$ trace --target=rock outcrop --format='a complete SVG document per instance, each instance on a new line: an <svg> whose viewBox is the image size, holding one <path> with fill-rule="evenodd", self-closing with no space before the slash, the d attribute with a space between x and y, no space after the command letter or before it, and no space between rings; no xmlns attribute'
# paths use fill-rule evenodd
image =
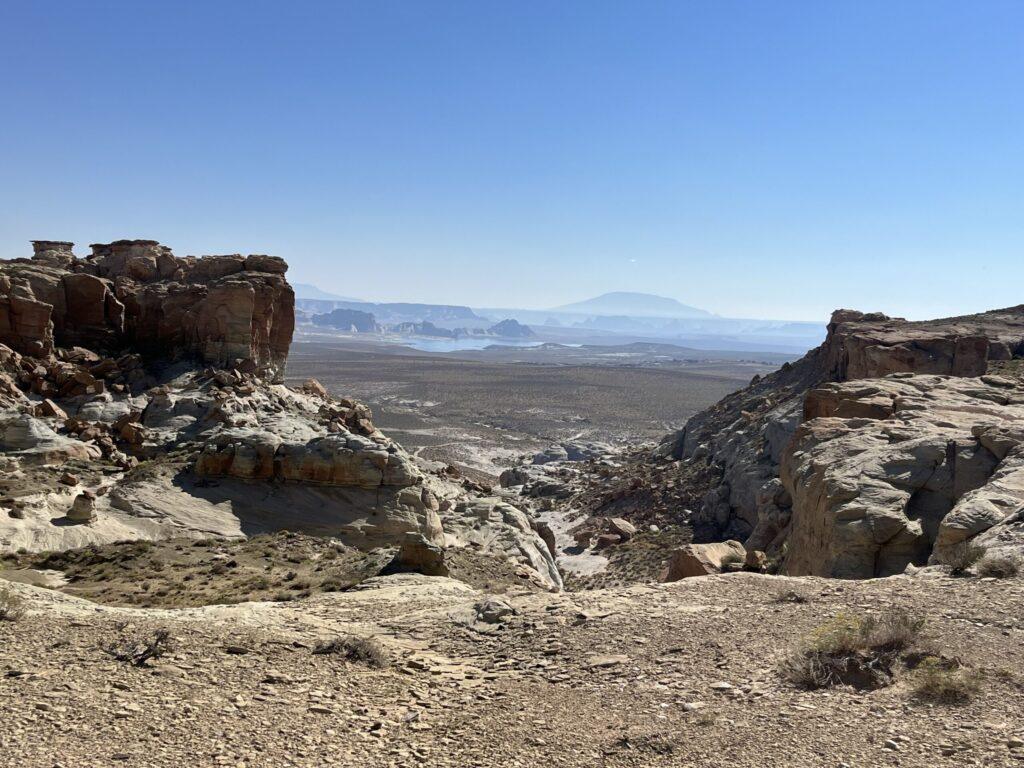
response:
<svg viewBox="0 0 1024 768"><path fill-rule="evenodd" d="M106 354L130 348L152 358L171 359L194 358L210 364L279 378L283 373L294 325L294 295L284 276L287 266L278 256L240 255L176 258L169 248L148 240L126 240L93 245L91 255L81 260L73 255L71 242L34 241L34 257L0 263L0 341L21 354L45 357L57 347L81 346Z"/></svg>
<svg viewBox="0 0 1024 768"><path fill-rule="evenodd" d="M808 393L805 410L814 415L798 427L792 444L783 457L781 479L793 502L785 568L786 573L862 578L899 574L910 563L921 565L950 556L963 541L991 530L995 541L1000 528L1011 537L1013 516L1024 510L1024 384L1000 377L960 378L947 376L894 374L881 379L832 384ZM1024 546L1024 524L1017 526L1018 544Z"/></svg>
<svg viewBox="0 0 1024 768"><path fill-rule="evenodd" d="M1024 310L1023 306L964 317L918 323L843 310L835 312L823 345L692 418L683 430L666 438L656 453L659 459L709 467L703 501L692 522L707 537L743 539L748 549L785 554L786 572L856 577L891 573L938 558L954 544L1011 521L1016 513L1015 447L998 456L979 437L995 430L1010 447L1011 424L1020 417L1014 380L985 377L990 368L1024 357Z"/></svg>
<svg viewBox="0 0 1024 768"><path fill-rule="evenodd" d="M67 242L39 241L33 258L0 263L0 550L59 550L93 543L186 536L236 537L285 530L328 536L366 551L422 540L431 548L472 546L479 554L514 560L524 577L552 589L562 585L553 554L522 510L476 494L433 466L428 471L374 426L369 407L346 398L335 398L315 379L294 390L275 382L283 376L294 321L293 296L283 260L268 256L177 257L154 241L133 240L93 246L92 256L77 260Z"/></svg>

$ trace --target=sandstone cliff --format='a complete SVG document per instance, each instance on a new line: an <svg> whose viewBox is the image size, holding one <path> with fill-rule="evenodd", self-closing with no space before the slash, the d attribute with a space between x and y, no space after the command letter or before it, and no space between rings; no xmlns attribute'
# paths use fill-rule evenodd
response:
<svg viewBox="0 0 1024 768"><path fill-rule="evenodd" d="M176 258L168 247L146 240L123 240L112 243L92 245L92 255L80 260L73 255L71 242L34 241L34 257L0 263L0 341L18 352L36 356L48 355L57 347L81 346L107 354L128 348L152 358L194 358L213 365L281 377L294 327L294 295L284 276L288 266L277 256L239 255Z"/></svg>
<svg viewBox="0 0 1024 768"><path fill-rule="evenodd" d="M715 530L715 537L744 539L748 548L784 553L787 573L863 577L900 572L908 565L943 559L954 546L978 535L995 547L1024 545L1024 478L1018 472L1024 390L1013 362L1024 356L1024 310L1023 306L971 316L924 322L840 310L833 315L825 342L800 360L759 380L691 419L683 430L665 439L657 454L710 468L711 479L694 523ZM1008 376L988 376L988 370L1005 367Z"/></svg>

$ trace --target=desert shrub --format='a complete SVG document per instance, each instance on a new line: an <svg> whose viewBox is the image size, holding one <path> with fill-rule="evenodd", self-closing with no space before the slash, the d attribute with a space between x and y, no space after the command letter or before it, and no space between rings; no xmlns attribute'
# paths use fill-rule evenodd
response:
<svg viewBox="0 0 1024 768"><path fill-rule="evenodd" d="M953 547L951 551L945 558L946 562L950 567L952 576L962 576L966 574L968 570L984 557L986 552L985 548L978 545L965 541Z"/></svg>
<svg viewBox="0 0 1024 768"><path fill-rule="evenodd" d="M791 682L803 688L814 689L838 685L849 685L864 689L872 689L891 684L894 668L901 654L917 641L924 623L923 619L905 613L893 611L878 617L871 616L863 617L842 613L815 629L799 648L783 660L780 672Z"/></svg>
<svg viewBox="0 0 1024 768"><path fill-rule="evenodd" d="M320 585L320 589L325 592L334 592L345 591L359 583L359 579L346 579L336 576L332 576L323 580Z"/></svg>
<svg viewBox="0 0 1024 768"><path fill-rule="evenodd" d="M315 646L312 652L317 655L328 655L339 654L349 661L361 663L374 668L386 668L390 663L389 656L380 642L372 638L352 637L333 638L320 643Z"/></svg>
<svg viewBox="0 0 1024 768"><path fill-rule="evenodd" d="M976 570L979 576L999 579L1016 577L1020 574L1021 568L1020 559L1007 555L986 555L977 564Z"/></svg>
<svg viewBox="0 0 1024 768"><path fill-rule="evenodd" d="M108 643L101 644L100 648L108 655L117 660L139 667L146 666L150 660L159 658L169 650L170 644L170 632L165 629L156 630L152 635L144 634L128 635L122 627L118 639Z"/></svg>
<svg viewBox="0 0 1024 768"><path fill-rule="evenodd" d="M773 603L782 603L805 604L810 602L810 597L795 590L786 590L779 593L773 598Z"/></svg>
<svg viewBox="0 0 1024 768"><path fill-rule="evenodd" d="M247 586L250 589L256 591L266 590L270 588L271 582L265 576L257 576L252 579Z"/></svg>
<svg viewBox="0 0 1024 768"><path fill-rule="evenodd" d="M25 614L25 604L23 599L10 590L5 588L0 588L0 621L10 621L12 622L20 620Z"/></svg>
<svg viewBox="0 0 1024 768"><path fill-rule="evenodd" d="M914 672L912 687L915 697L931 703L954 704L961 704L970 700L979 688L978 676L962 667L959 663L934 656L928 656L920 663Z"/></svg>
<svg viewBox="0 0 1024 768"><path fill-rule="evenodd" d="M915 615L900 611L890 611L878 617L868 617L862 621L861 630L866 644L870 649L901 652L910 649L917 641L925 624L925 619Z"/></svg>

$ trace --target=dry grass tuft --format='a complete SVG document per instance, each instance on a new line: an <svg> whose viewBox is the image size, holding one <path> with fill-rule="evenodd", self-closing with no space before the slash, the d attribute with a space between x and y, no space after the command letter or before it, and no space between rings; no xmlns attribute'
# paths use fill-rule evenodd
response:
<svg viewBox="0 0 1024 768"><path fill-rule="evenodd" d="M326 655L337 654L341 655L348 661L364 664L373 668L381 669L386 668L390 665L390 657L380 642L372 638L354 637L338 637L318 644L312 652L317 655Z"/></svg>
<svg viewBox="0 0 1024 768"><path fill-rule="evenodd" d="M811 602L811 598L805 594L791 589L779 593L773 598L773 602L779 604L785 603L800 604L805 604Z"/></svg>
<svg viewBox="0 0 1024 768"><path fill-rule="evenodd" d="M945 559L951 570L951 574L955 576L963 576L967 574L970 568L980 561L985 555L986 551L984 547L974 544L965 541L955 547L951 553L947 555Z"/></svg>
<svg viewBox="0 0 1024 768"><path fill-rule="evenodd" d="M1014 578L1020 575L1021 563L1019 559L1008 555L986 555L977 564L976 570L979 576L999 579Z"/></svg>
<svg viewBox="0 0 1024 768"><path fill-rule="evenodd" d="M914 672L912 683L914 697L930 703L951 704L962 704L968 702L980 688L978 675L965 669L958 663L934 656L929 656L922 661Z"/></svg>
<svg viewBox="0 0 1024 768"><path fill-rule="evenodd" d="M0 621L10 621L12 622L20 620L25 615L25 602L22 598L6 588L0 588Z"/></svg>

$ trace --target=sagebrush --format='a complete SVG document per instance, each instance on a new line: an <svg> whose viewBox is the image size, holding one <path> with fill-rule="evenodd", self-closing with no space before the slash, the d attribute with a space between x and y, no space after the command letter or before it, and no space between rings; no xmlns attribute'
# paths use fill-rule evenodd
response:
<svg viewBox="0 0 1024 768"><path fill-rule="evenodd" d="M815 629L798 649L784 659L781 666L782 674L793 683L804 688L815 689L838 685L849 685L864 689L871 689L890 684L900 655L916 643L925 623L924 619L904 612L891 611L879 616L859 616L841 613Z"/></svg>
<svg viewBox="0 0 1024 768"><path fill-rule="evenodd" d="M358 637L339 637L321 642L314 647L313 653L317 655L340 655L349 661L361 663L374 668L384 668L390 665L390 659L386 651L380 642L372 638Z"/></svg>

